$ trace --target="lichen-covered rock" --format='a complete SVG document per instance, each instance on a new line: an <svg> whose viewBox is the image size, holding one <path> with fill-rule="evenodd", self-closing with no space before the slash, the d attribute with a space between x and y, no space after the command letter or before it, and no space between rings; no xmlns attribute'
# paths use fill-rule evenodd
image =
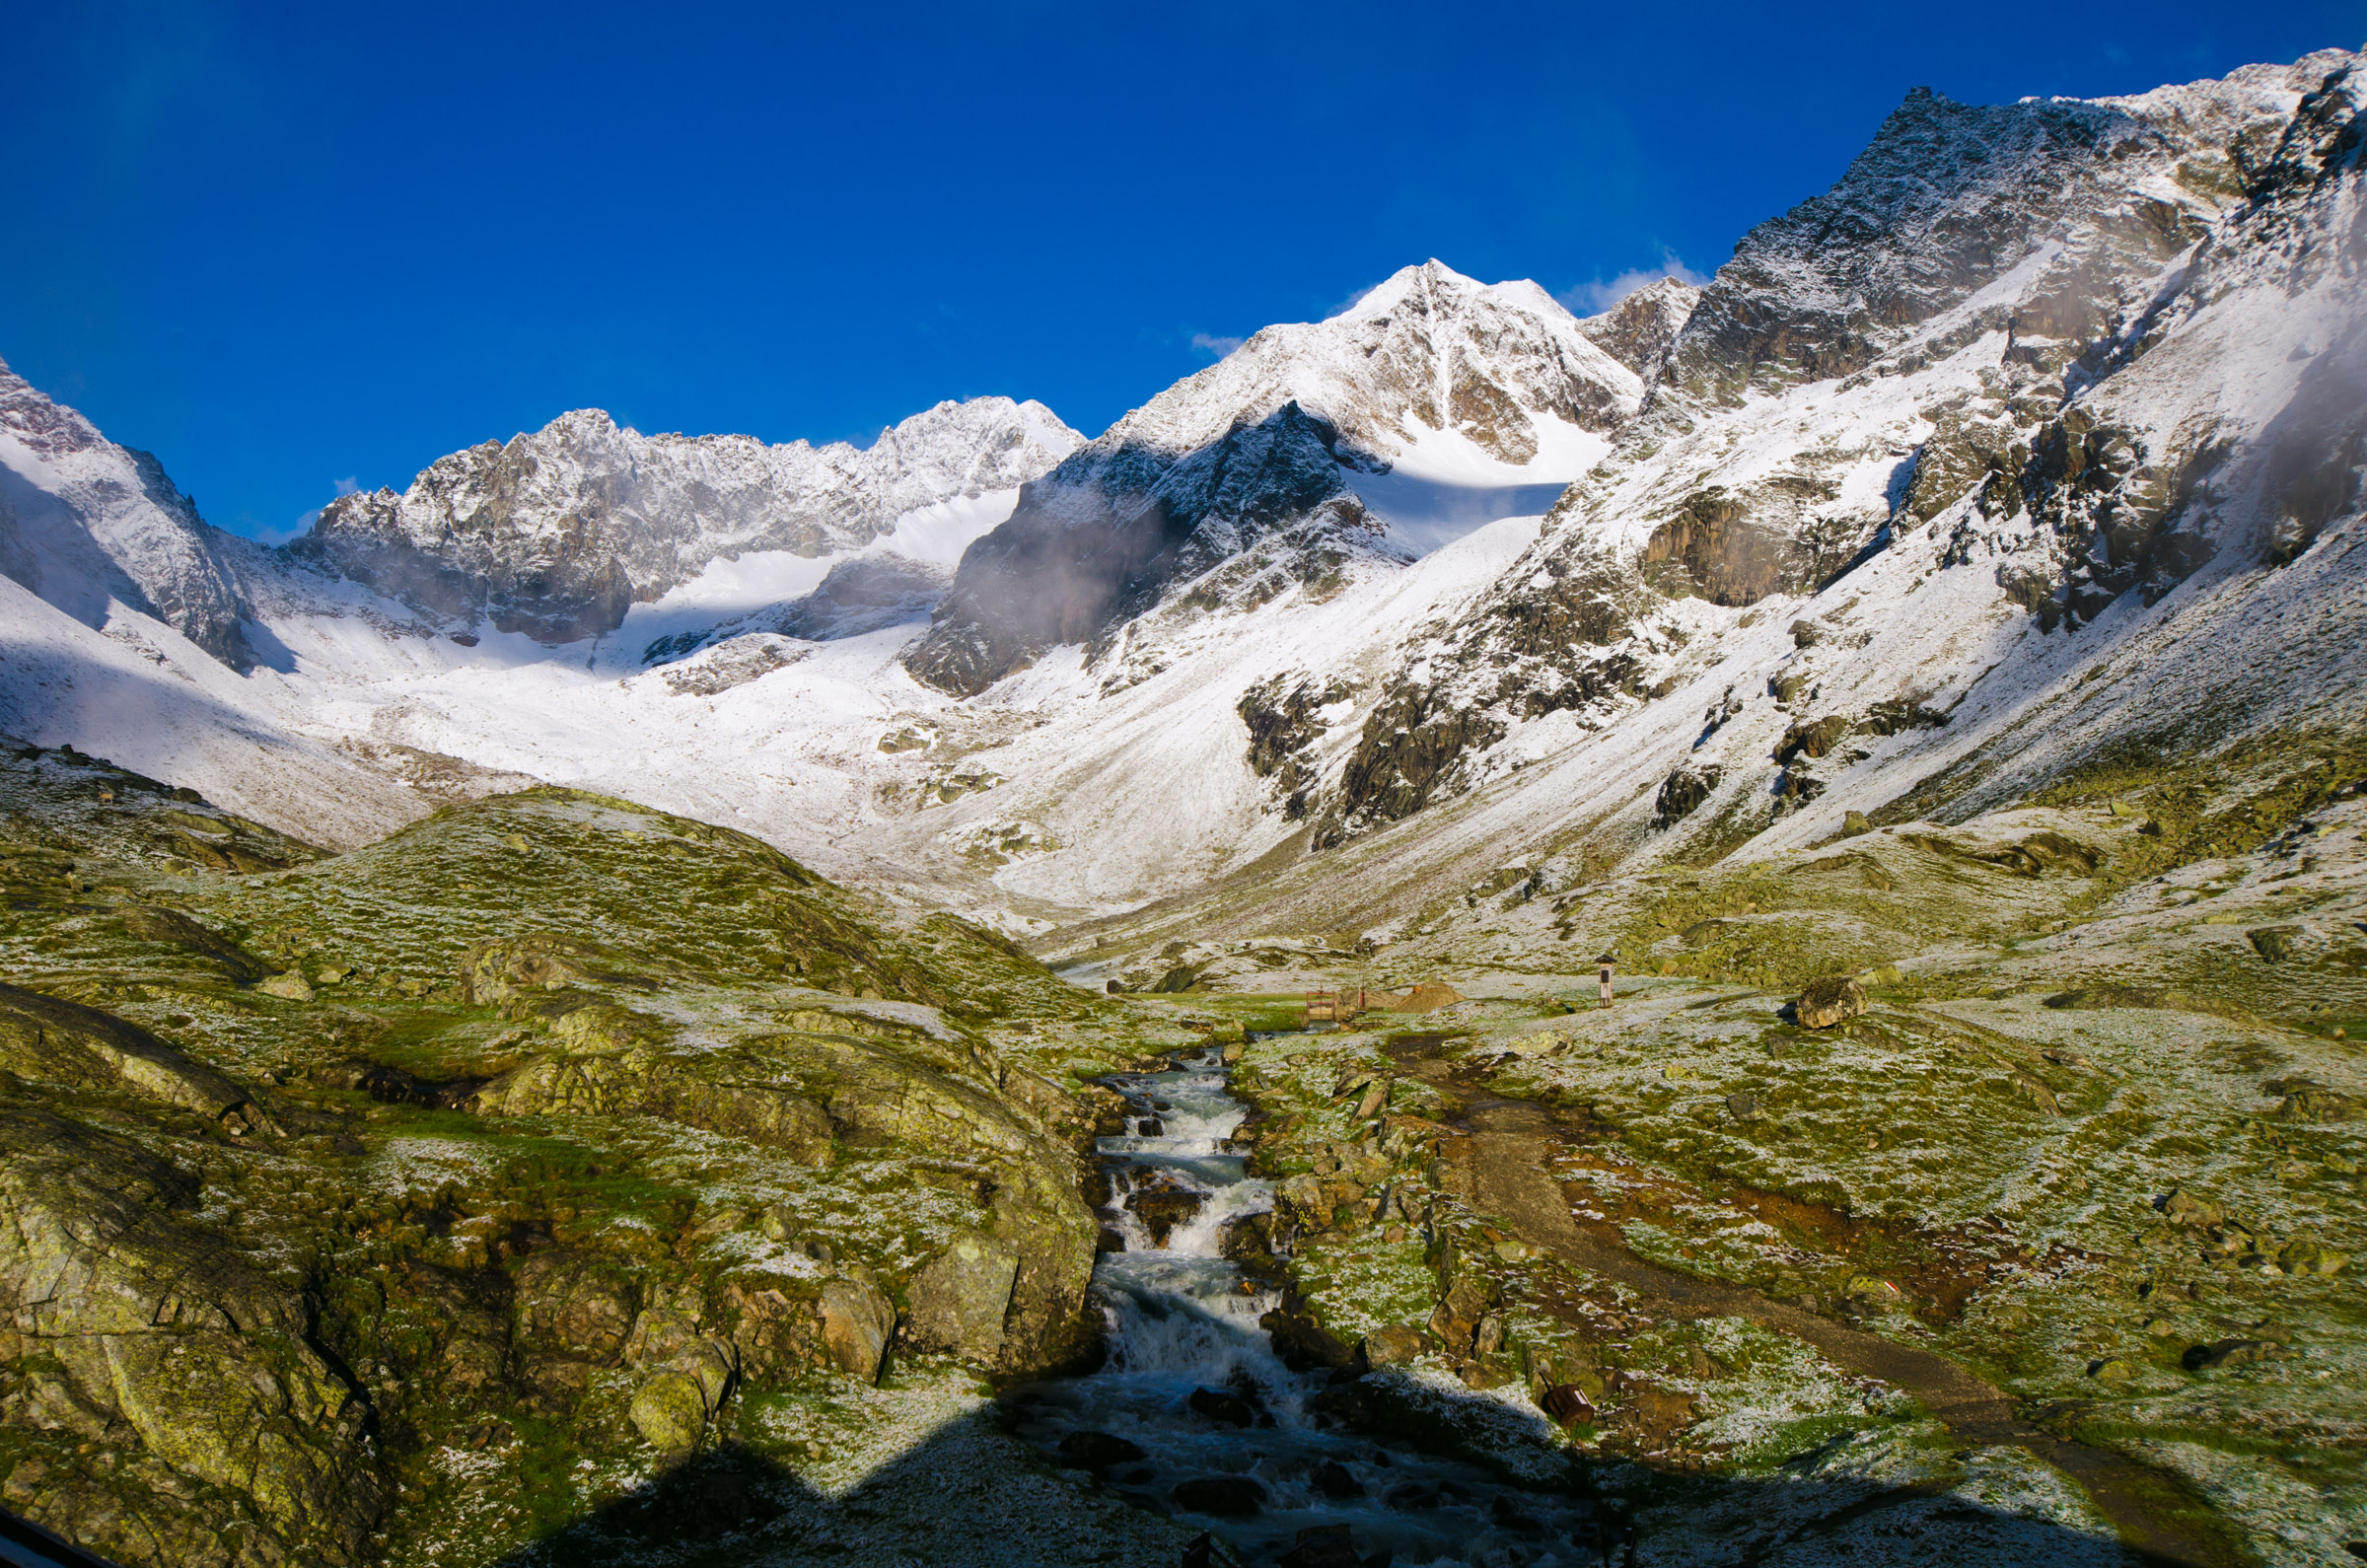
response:
<svg viewBox="0 0 2367 1568"><path fill-rule="evenodd" d="M539 992L573 986L610 985L645 990L652 983L638 971L639 966L591 943L551 934L538 933L473 944L463 954L459 968L465 997L478 1006L500 1006Z"/></svg>
<svg viewBox="0 0 2367 1568"><path fill-rule="evenodd" d="M353 1558L384 1506L383 1481L365 1437L368 1403L308 1343L305 1305L272 1284L217 1237L182 1218L197 1196L190 1178L128 1142L56 1115L0 1108L0 1350L37 1345L58 1370L48 1407L95 1438L144 1451L160 1467L160 1485L216 1487L282 1550L339 1563ZM136 1561L165 1561L134 1534L86 1536ZM39 1518L46 1494L34 1492L31 1511Z"/></svg>
<svg viewBox="0 0 2367 1568"><path fill-rule="evenodd" d="M1375 1329L1364 1336L1361 1349L1369 1366L1379 1368L1402 1364L1412 1361L1429 1348L1429 1342L1420 1328L1408 1324Z"/></svg>
<svg viewBox="0 0 2367 1568"><path fill-rule="evenodd" d="M697 1382L685 1372L670 1371L659 1373L636 1390L628 1408L628 1418L646 1441L665 1455L682 1454L695 1449L704 1432L709 1412Z"/></svg>
<svg viewBox="0 0 2367 1568"><path fill-rule="evenodd" d="M529 1342L557 1349L609 1366L621 1356L637 1316L637 1286L627 1267L601 1254L568 1249L553 1249L531 1254L518 1267L514 1276L521 1335Z"/></svg>
<svg viewBox="0 0 2367 1568"><path fill-rule="evenodd" d="M311 983L301 973L289 971L263 979L256 988L261 993L285 1000L307 1003L315 999Z"/></svg>
<svg viewBox="0 0 2367 1568"><path fill-rule="evenodd" d="M2280 1121L2311 1122L2331 1122L2355 1120L2367 1115L2367 1100L2329 1089L2305 1088L2286 1094L2272 1114Z"/></svg>
<svg viewBox="0 0 2367 1568"><path fill-rule="evenodd" d="M1848 976L1828 976L1810 981L1794 1004L1796 1015L1802 1027L1814 1029L1831 1028L1863 1014L1867 1007L1867 998L1858 980Z"/></svg>
<svg viewBox="0 0 2367 1568"><path fill-rule="evenodd" d="M822 1320L816 1309L816 1286L812 1280L750 1275L727 1280L721 1292L724 1319L730 1329L732 1353L743 1375L755 1383L775 1381L811 1366L832 1364L822 1340Z"/></svg>
<svg viewBox="0 0 2367 1568"><path fill-rule="evenodd" d="M268 975L271 967L225 936L176 910L134 904L121 911L126 933L139 941L165 945L201 960L233 984L250 984Z"/></svg>
<svg viewBox="0 0 2367 1568"><path fill-rule="evenodd" d="M865 1382L876 1382L897 1319L894 1306L875 1284L863 1279L839 1278L825 1283L814 1308L821 1325L823 1345L835 1366Z"/></svg>
<svg viewBox="0 0 2367 1568"><path fill-rule="evenodd" d="M617 1008L588 1007L563 1016L552 1034L575 1048L536 1058L478 1090L469 1104L480 1112L505 1115L640 1113L656 1115L777 1149L806 1165L826 1166L834 1159L834 1127L820 1105L796 1091L799 1081L782 1057L786 1052L753 1043L732 1052L663 1050L647 1038L656 1024Z"/></svg>
<svg viewBox="0 0 2367 1568"><path fill-rule="evenodd" d="M959 1239L915 1273L908 1286L911 1309L905 1331L916 1349L952 1352L991 1364L1002 1356L1006 1319L1019 1263L1011 1248L993 1238L973 1236Z"/></svg>
<svg viewBox="0 0 2367 1568"><path fill-rule="evenodd" d="M2278 925L2254 928L2246 933L2248 941L2262 959L2270 962L2282 962L2291 957L2296 949L2297 941L2303 934L2302 928L2294 925Z"/></svg>
<svg viewBox="0 0 2367 1568"><path fill-rule="evenodd" d="M689 1320L681 1315L661 1309L642 1314L627 1351L628 1360L647 1363L654 1374L635 1391L627 1417L650 1445L671 1456L694 1449L729 1392L736 1375L736 1359L729 1341L698 1335Z"/></svg>
<svg viewBox="0 0 2367 1568"><path fill-rule="evenodd" d="M0 1067L27 1080L75 1088L104 1088L124 1091L220 1117L249 1103L246 1091L145 1031L97 1009L0 983Z"/></svg>

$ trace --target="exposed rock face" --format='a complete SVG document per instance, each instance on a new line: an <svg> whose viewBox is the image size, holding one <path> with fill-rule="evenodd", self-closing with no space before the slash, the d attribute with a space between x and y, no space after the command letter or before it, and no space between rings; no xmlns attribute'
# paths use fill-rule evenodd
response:
<svg viewBox="0 0 2367 1568"><path fill-rule="evenodd" d="M399 495L388 488L332 501L296 551L459 625L493 624L555 644L611 630L632 603L656 598L717 558L753 550L783 550L810 556L860 546L892 528L898 516L943 500L1013 488L1048 470L1081 440L1039 403L991 397L939 405L887 431L866 451L845 444L769 446L745 436L648 436L618 427L601 410L577 410L505 444L489 443L439 460Z"/></svg>
<svg viewBox="0 0 2367 1568"><path fill-rule="evenodd" d="M99 1010L0 984L0 1067L28 1081L81 1089L120 1090L224 1119L235 1117L248 1103L247 1092L142 1030ZM244 1132L245 1117L235 1123Z"/></svg>
<svg viewBox="0 0 2367 1568"><path fill-rule="evenodd" d="M1434 261L1399 272L1340 316L1324 322L1266 327L1221 363L1166 391L1026 490L1012 519L969 549L927 639L906 661L916 677L951 692L973 694L1054 643L1090 642L1178 586L1263 545L1291 561L1302 578L1322 575L1327 551L1366 552L1380 543L1353 487L1357 473L1382 473L1427 431L1455 430L1497 461L1518 465L1538 456L1548 420L1582 431L1611 431L1634 412L1642 383L1579 330L1577 321L1533 283L1481 286Z"/></svg>
<svg viewBox="0 0 2367 1568"><path fill-rule="evenodd" d="M867 1383L877 1381L888 1343L897 1323L893 1306L875 1284L857 1279L835 1279L823 1285L816 1309L822 1327L823 1342L831 1360L844 1371Z"/></svg>
<svg viewBox="0 0 2367 1568"><path fill-rule="evenodd" d="M1917 88L1886 122L1832 189L1751 231L1703 292L1671 358L1666 383L1689 397L1732 403L1748 389L1843 376L1870 365L1908 328L1963 301L2066 226L2091 225L2100 245L2107 231L2147 231L2143 249L2163 258L2201 236L2195 217L2146 188L2148 179L2184 158L2224 159L2224 138L2260 107L2269 68L2237 73L2200 104L2170 105L2153 100L2033 100L2006 106L1964 106ZM2092 295L2110 260L2066 247L2066 295ZM2057 318L2094 308L2063 305ZM2089 275L2070 280L2083 261Z"/></svg>
<svg viewBox="0 0 2367 1568"><path fill-rule="evenodd" d="M2312 278L2357 225L2344 175L2357 156L2348 54L2332 53L2127 99L1970 107L1916 93L1829 193L1752 232L1684 321L1644 414L1553 509L1536 542L1437 634L1410 639L1366 713L1362 745L1332 760L1298 797L1325 849L1495 777L1529 722L1569 710L1591 731L1651 703L1653 671L1683 672L1697 616L1669 603L1689 598L1734 610L1828 590L1925 527L1942 570L1972 565L2044 629L2087 624L2128 593L2151 605L2230 552L2284 562L2366 496L2345 454L2367 451L2357 334L2332 329L2290 352L2314 394L2295 395L2269 431L2203 396L2240 350L2208 329L2210 302L2247 288L2268 291L2286 253ZM1847 651L1807 621L1803 655L1767 677L1780 703L1798 702ZM1921 691L1865 690L1871 735L1937 726ZM1832 782L1793 769L1774 783L1776 818L1809 808ZM1778 743L1796 763L1833 741L1818 732ZM1615 312L1583 326L1618 348ZM1837 415L1787 390L1815 383ZM1696 740L1704 745L1737 705L1730 702ZM1746 391L1779 398L1742 407Z"/></svg>
<svg viewBox="0 0 2367 1568"><path fill-rule="evenodd" d="M917 1349L954 1352L990 1365L998 1361L1004 1346L1004 1322L1018 1269L1018 1257L1010 1247L990 1238L968 1237L956 1242L914 1274L910 1289L911 1309L906 1331Z"/></svg>
<svg viewBox="0 0 2367 1568"><path fill-rule="evenodd" d="M11 834L0 869L12 915L0 938L13 965L71 930L42 983L127 1009L128 1017L28 987L0 987L0 1503L134 1568L276 1568L391 1556L386 1531L509 1553L581 1505L535 1478L548 1456L605 1453L655 1474L717 1439L770 1441L736 1419L738 1388L796 1403L829 1372L876 1380L909 1300L916 1338L982 1368L1028 1375L1070 1360L1085 1343L1095 1224L1076 1187L1095 1113L1055 1080L1002 1055L979 1019L1020 1010L1065 1024L1102 1008L1010 946L943 916L900 930L871 924L865 906L752 838L589 796L547 789L462 806L356 855L314 860L275 885L268 914L228 868L191 878L166 824L223 824L208 807L12 742L0 749ZM459 1517L406 1481L449 1450L533 1507ZM261 996L251 976L270 962L299 962L322 986L312 1007ZM223 826L222 841L268 846L269 834ZM566 912L597 940L548 928Z"/></svg>
<svg viewBox="0 0 2367 1568"><path fill-rule="evenodd" d="M1337 680L1320 686L1309 677L1285 676L1271 677L1245 693L1236 708L1251 736L1247 758L1252 771L1261 778L1273 778L1275 791L1284 798L1286 815L1295 819L1305 813L1305 787L1314 778L1310 749L1328 727L1321 710L1346 700L1352 692Z"/></svg>
<svg viewBox="0 0 2367 1568"><path fill-rule="evenodd" d="M1714 766L1697 769L1683 767L1673 770L1664 780L1655 798L1655 826L1665 829L1687 816L1709 798L1722 778L1722 770Z"/></svg>
<svg viewBox="0 0 2367 1568"><path fill-rule="evenodd" d="M1700 298L1701 290L1670 275L1635 291L1607 312L1582 320L1579 329L1589 340L1635 373L1648 390L1657 383L1675 344Z"/></svg>
<svg viewBox="0 0 2367 1568"><path fill-rule="evenodd" d="M1466 784L1465 759L1503 739L1516 725L1566 710L1582 710L1605 703L1634 683L1651 641L1638 623L1655 600L1635 565L1574 529L1546 547L1537 547L1499 579L1500 591L1484 596L1448 628L1426 657L1394 677L1379 703L1370 711L1313 835L1316 848L1331 847L1370 827L1401 820Z"/></svg>
<svg viewBox="0 0 2367 1568"><path fill-rule="evenodd" d="M813 594L788 606L777 624L782 634L807 640L823 641L861 635L899 622L924 618L942 598L952 574L932 565L890 554L862 557L835 565Z"/></svg>
<svg viewBox="0 0 2367 1568"><path fill-rule="evenodd" d="M1327 508L1326 532L1359 529L1364 514L1342 480L1336 428L1292 400L1257 422L1238 426L1197 451L1171 456L1149 446L1109 445L1126 429L1124 422L1041 482L1027 487L1012 519L970 546L926 639L906 661L916 677L957 694L975 694L1041 649L1063 642L1088 642L1130 613L1149 607L1171 583Z"/></svg>

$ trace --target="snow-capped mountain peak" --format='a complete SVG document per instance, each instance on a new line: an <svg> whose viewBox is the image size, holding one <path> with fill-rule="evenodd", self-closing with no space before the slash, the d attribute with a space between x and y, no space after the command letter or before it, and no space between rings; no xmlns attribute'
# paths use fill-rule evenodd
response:
<svg viewBox="0 0 2367 1568"><path fill-rule="evenodd" d="M1657 382L1669 355L1700 298L1701 289L1674 276L1665 276L1632 292L1603 313L1580 320L1579 329L1588 339L1636 374L1648 389Z"/></svg>
<svg viewBox="0 0 2367 1568"><path fill-rule="evenodd" d="M1330 320L1264 327L1222 361L1173 386L1025 490L1011 520L972 548L909 668L923 680L953 691L979 691L1047 645L1097 639L1168 594L1223 570L1217 596L1262 604L1287 587L1331 579L1353 558L1403 560L1494 519L1538 510L1608 448L1608 435L1636 413L1644 392L1638 375L1587 338L1575 317L1533 281L1483 285L1434 260L1401 269Z"/></svg>
<svg viewBox="0 0 2367 1568"><path fill-rule="evenodd" d="M297 552L462 626L479 621L554 644L611 630L632 604L656 599L716 560L750 551L780 551L810 557L861 547L895 528L898 518L939 503L1011 489L1047 470L1083 441L1040 403L987 397L939 404L890 427L869 449L845 443L768 445L748 435L645 436L591 408L566 413L536 432L455 453L430 465L400 495L388 488L332 501Z"/></svg>

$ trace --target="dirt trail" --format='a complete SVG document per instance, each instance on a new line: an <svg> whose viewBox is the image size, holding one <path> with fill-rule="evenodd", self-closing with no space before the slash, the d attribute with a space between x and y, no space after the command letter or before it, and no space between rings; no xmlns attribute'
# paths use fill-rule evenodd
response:
<svg viewBox="0 0 2367 1568"><path fill-rule="evenodd" d="M1910 1393L1958 1437L1973 1446L2010 1445L2024 1449L2076 1480L2130 1547L2151 1562L2192 1568L2230 1568L2244 1559L2210 1524L2200 1505L2170 1477L2116 1454L2041 1431L2016 1418L2009 1394L1941 1356L1857 1330L1738 1286L1704 1280L1648 1262L1586 1235L1571 1218L1566 1194L1544 1166L1553 1141L1550 1123L1539 1106L1517 1102L1478 1103L1470 1111L1469 1161L1473 1208L1507 1224L1523 1241L1550 1248L1574 1264L1621 1283L1681 1316L1742 1318L1811 1344L1834 1366L1891 1384Z"/></svg>

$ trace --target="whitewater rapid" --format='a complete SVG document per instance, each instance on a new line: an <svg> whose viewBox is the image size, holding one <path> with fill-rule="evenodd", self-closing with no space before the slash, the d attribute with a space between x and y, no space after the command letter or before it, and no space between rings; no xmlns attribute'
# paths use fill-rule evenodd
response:
<svg viewBox="0 0 2367 1568"><path fill-rule="evenodd" d="M1198 1194L1201 1206L1158 1243L1151 1225L1118 1203L1112 1212L1125 1249L1103 1253L1094 1272L1094 1292L1105 1316L1107 1360L1092 1374L1036 1385L1013 1398L1021 1435L1133 1503L1211 1531L1246 1563L1436 1565L1469 1564L1497 1568L1596 1568L1610 1559L1589 1498L1517 1489L1481 1467L1358 1436L1326 1418L1321 1394L1348 1373L1294 1372L1280 1360L1258 1319L1278 1305L1277 1293L1250 1279L1221 1253L1226 1226L1273 1207L1270 1183L1250 1176L1234 1137L1248 1109L1230 1094L1221 1056L1204 1051L1177 1057L1171 1069L1108 1079L1129 1103L1128 1131L1100 1140L1100 1153L1119 1195L1148 1179ZM1204 1510L1209 1479L1233 1480L1226 1512ZM1255 1494L1255 1513L1239 1512L1245 1492Z"/></svg>

